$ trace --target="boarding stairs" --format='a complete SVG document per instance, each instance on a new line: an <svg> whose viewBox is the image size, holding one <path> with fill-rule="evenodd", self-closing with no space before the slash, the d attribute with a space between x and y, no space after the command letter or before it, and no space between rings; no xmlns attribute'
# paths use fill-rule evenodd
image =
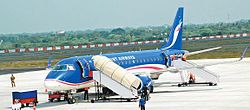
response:
<svg viewBox="0 0 250 110"><path fill-rule="evenodd" d="M202 66L200 66L194 63L189 61L175 60L173 62L174 67L176 67L176 68L181 70L179 71L186 71L190 72L199 77L203 79L207 82L211 83L216 84L219 82L219 76L216 74L206 69Z"/></svg>
<svg viewBox="0 0 250 110"><path fill-rule="evenodd" d="M120 98L138 98L138 88L140 88L141 84L141 82L139 78L132 74L126 71L128 70L124 69L118 65L108 58L107 57L98 55L99 56L93 56L92 58L94 62L95 68L99 71L94 71L93 74L93 79L98 82L98 83L107 87L120 96L122 97Z"/></svg>

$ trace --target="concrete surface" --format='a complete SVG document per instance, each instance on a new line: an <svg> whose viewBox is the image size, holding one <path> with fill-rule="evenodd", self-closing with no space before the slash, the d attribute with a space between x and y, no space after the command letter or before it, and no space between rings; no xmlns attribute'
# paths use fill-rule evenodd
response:
<svg viewBox="0 0 250 110"><path fill-rule="evenodd" d="M162 84L155 88L155 92L150 95L151 99L147 102L146 107L147 110L212 110L249 110L250 108L250 58L247 58L240 62L228 64L224 64L207 67L207 69L216 73L220 75L220 84L217 86L197 86L193 85L188 87L177 87L170 83ZM138 102L124 102L114 101L108 102L86 103L66 104L66 102L60 102L48 103L47 99L47 95L45 93L43 85L43 81L48 71L44 70L40 71L30 72L15 74L17 88L11 88L10 81L10 75L0 75L0 110L6 110L11 109L11 92L16 90L21 91L37 89L39 93L38 96L39 103L37 107L37 110L99 110L139 110L138 106ZM178 82L180 77L176 74L170 74L166 73L159 77L158 83L167 82ZM208 60L195 60L193 61L199 64L204 64L218 62L228 60L236 60L234 59L210 59ZM24 108L27 109L33 109L31 108Z"/></svg>

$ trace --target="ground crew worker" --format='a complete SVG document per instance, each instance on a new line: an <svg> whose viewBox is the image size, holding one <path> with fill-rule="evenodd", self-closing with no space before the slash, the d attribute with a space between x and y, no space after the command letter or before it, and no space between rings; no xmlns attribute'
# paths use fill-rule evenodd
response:
<svg viewBox="0 0 250 110"><path fill-rule="evenodd" d="M193 73L189 72L189 83L195 83L195 75Z"/></svg>
<svg viewBox="0 0 250 110"><path fill-rule="evenodd" d="M148 89L146 85L143 87L143 92L142 96L144 97L147 102L148 98Z"/></svg>
<svg viewBox="0 0 250 110"><path fill-rule="evenodd" d="M186 55L183 55L182 60L182 61L186 61L187 59Z"/></svg>
<svg viewBox="0 0 250 110"><path fill-rule="evenodd" d="M142 109L140 110L145 110L145 106L146 102L145 100L141 95L141 99L139 101L139 107Z"/></svg>
<svg viewBox="0 0 250 110"><path fill-rule="evenodd" d="M12 87L16 87L15 82L15 78L13 74L11 74L10 80L11 78L11 83Z"/></svg>
<svg viewBox="0 0 250 110"><path fill-rule="evenodd" d="M89 100L88 93L88 89L90 88L84 88L84 100Z"/></svg>
<svg viewBox="0 0 250 110"><path fill-rule="evenodd" d="M175 60L176 60L176 55L175 53L172 57L172 61Z"/></svg>

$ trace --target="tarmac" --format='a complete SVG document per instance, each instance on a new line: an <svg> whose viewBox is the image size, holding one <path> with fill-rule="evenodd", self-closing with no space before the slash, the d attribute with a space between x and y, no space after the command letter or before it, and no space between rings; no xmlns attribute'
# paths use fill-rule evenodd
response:
<svg viewBox="0 0 250 110"><path fill-rule="evenodd" d="M209 70L220 75L220 83L216 86L195 85L191 85L187 87L177 87L175 82L180 82L179 74L165 73L160 76L159 80L155 81L157 87L155 87L154 92L150 94L150 98L146 105L146 110L212 110L250 110L250 58L246 58L239 62L226 64L222 64L206 67ZM37 71L14 74L16 78L16 87L14 88L11 87L10 78L10 74L0 75L0 110L10 110L12 102L12 91L17 91L38 90L38 102L37 110L119 110L139 110L138 101L127 102L123 101L99 101L95 103L86 102L82 102L73 104L68 104L64 101L65 102L48 102L48 96L45 91L43 84L44 79L49 71L47 70L40 70L42 71ZM202 60L194 60L192 61L198 64L204 64L235 60L237 59L204 59ZM21 109L24 110L31 110L33 107ZM200 78L199 81L203 81Z"/></svg>

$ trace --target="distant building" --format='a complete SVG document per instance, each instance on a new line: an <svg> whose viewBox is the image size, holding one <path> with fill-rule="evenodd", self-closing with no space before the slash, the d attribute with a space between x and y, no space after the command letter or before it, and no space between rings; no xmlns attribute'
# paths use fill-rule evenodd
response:
<svg viewBox="0 0 250 110"><path fill-rule="evenodd" d="M56 34L59 35L64 35L65 33L65 31L63 30L59 30L61 31L57 31Z"/></svg>

